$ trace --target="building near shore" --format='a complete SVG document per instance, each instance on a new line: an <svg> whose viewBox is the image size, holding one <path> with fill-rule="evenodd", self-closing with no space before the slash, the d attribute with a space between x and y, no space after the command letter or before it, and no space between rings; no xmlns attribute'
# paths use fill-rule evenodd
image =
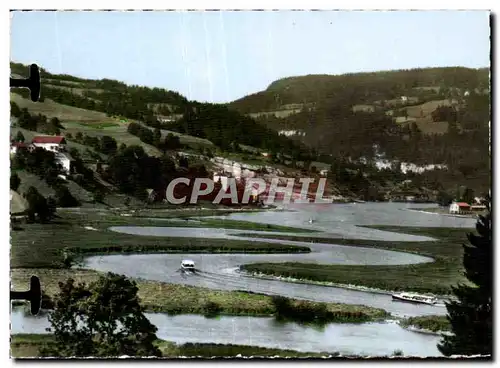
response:
<svg viewBox="0 0 500 368"><path fill-rule="evenodd" d="M462 214L466 213L470 211L471 207L470 205L464 202L454 202L450 204L449 213L452 214Z"/></svg>
<svg viewBox="0 0 500 368"><path fill-rule="evenodd" d="M39 147L43 148L48 151L57 152L62 152L66 151L66 141L64 136L35 136L32 140L31 144L35 147Z"/></svg>

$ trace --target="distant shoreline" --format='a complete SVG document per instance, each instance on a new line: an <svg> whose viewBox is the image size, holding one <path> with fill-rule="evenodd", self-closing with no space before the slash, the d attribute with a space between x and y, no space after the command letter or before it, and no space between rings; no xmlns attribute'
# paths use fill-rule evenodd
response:
<svg viewBox="0 0 500 368"><path fill-rule="evenodd" d="M479 215L483 213L481 212L476 213L478 214L467 214L465 215L451 214L444 208L440 207L436 207L434 208L408 208L407 210L411 211L420 212L431 214L446 216L450 217L465 218L470 218L474 219Z"/></svg>

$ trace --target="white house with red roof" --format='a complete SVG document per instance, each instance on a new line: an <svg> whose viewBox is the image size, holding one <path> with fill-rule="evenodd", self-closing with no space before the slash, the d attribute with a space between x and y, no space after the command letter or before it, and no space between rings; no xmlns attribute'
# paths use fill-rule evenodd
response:
<svg viewBox="0 0 500 368"><path fill-rule="evenodd" d="M57 163L61 165L64 172L68 175L71 171L71 162L75 160L66 152L66 141L64 136L35 136L30 143L16 142L12 142L10 151L13 156L21 149L26 149L31 152L38 147L54 153Z"/></svg>
<svg viewBox="0 0 500 368"><path fill-rule="evenodd" d="M454 202L450 204L449 213L454 214L459 214L470 210L471 208L472 207L468 204L464 202Z"/></svg>
<svg viewBox="0 0 500 368"><path fill-rule="evenodd" d="M66 141L64 136L35 136L31 142L34 147L40 147L46 150L54 152L62 152L66 151Z"/></svg>

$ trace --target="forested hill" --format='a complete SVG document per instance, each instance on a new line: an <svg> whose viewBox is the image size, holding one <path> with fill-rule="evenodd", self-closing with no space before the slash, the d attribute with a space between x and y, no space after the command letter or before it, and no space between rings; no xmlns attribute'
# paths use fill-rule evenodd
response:
<svg viewBox="0 0 500 368"><path fill-rule="evenodd" d="M445 94L450 89L473 90L483 91L489 88L490 83L489 68L474 69L459 67L447 67L445 68L430 68L362 73L355 73L339 75L310 75L284 78L271 83L266 90L246 96L230 103L229 106L243 113L256 113L291 108L301 108L306 104L315 105L324 103L353 105L357 104L372 103L381 100L389 100L397 98L403 95L426 96L430 94L440 92ZM295 104L299 106L286 106Z"/></svg>
<svg viewBox="0 0 500 368"><path fill-rule="evenodd" d="M220 104L201 103L189 100L175 91L126 84L119 81L108 79L97 80L80 78L74 76L53 74L42 68L40 72L42 80L41 103L46 99L60 104L103 113L110 117L121 117L137 121L151 128L173 131L200 139L207 139L224 150L243 144L267 151L286 153L298 158L309 154L309 149L300 143L279 135L276 131L250 117L243 115ZM17 63L11 63L11 74L26 77L29 72L29 66ZM25 89L14 89L11 91L27 98L29 92Z"/></svg>
<svg viewBox="0 0 500 368"><path fill-rule="evenodd" d="M313 75L285 78L274 82L264 91L247 96L228 104L229 108L252 117L263 124L312 148L326 157L376 160L382 157L424 165L431 164L445 164L449 170L448 186L466 182L478 187L488 188L490 177L489 139L490 97L489 68L473 69L459 67L449 67L335 75Z"/></svg>

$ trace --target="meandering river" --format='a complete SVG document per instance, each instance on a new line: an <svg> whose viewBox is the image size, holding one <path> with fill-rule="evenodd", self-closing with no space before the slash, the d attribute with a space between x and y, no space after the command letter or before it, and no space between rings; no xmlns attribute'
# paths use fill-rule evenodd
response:
<svg viewBox="0 0 500 368"><path fill-rule="evenodd" d="M392 301L390 295L332 287L293 283L249 277L235 272L239 265L254 262L286 262L291 261L327 264L341 264L392 265L431 262L430 258L411 254L377 249L295 241L242 237L240 233L270 234L265 232L199 228L163 227L130 227L113 227L111 230L130 234L178 237L216 238L239 239L309 246L313 252L306 254L150 254L95 256L87 258L85 267L100 271L110 271L133 277L226 290L242 290L326 302L360 304L384 309L396 316L441 315L447 313L443 305L429 306ZM406 355L425 356L439 356L436 345L440 337L407 331L393 323L347 324L330 324L320 331L290 323L277 325L273 318L222 317L218 319L207 319L201 316L171 316L156 314L147 316L159 327L159 337L178 342L212 342L254 345L315 352L320 351L337 351L354 354L386 355L400 348ZM222 218L313 229L321 231L313 234L292 234L298 236L337 237L397 241L429 241L434 239L365 228L357 225L380 225L434 227L474 227L475 219L450 217L408 210L417 207L431 207L435 205L395 203L362 203L364 204L288 205L285 211L274 211L250 213L233 213ZM36 332L44 326L43 318L21 317L13 313L13 331ZM194 260L200 272L191 276L178 272L181 260L187 258Z"/></svg>
<svg viewBox="0 0 500 368"><path fill-rule="evenodd" d="M397 316L412 316L438 314L442 315L446 313L444 305L433 306L394 302L389 295L348 289L253 278L234 272L240 264L259 262L286 262L291 261L330 264L340 264L391 265L429 262L433 259L412 254L378 249L271 239L239 237L240 232L249 233L269 234L265 232L202 228L152 227L138 227L128 226L111 228L111 230L132 234L177 237L195 237L208 239L218 238L240 239L309 246L313 252L306 254L150 254L97 256L86 258L86 268L119 273L132 277L198 286L224 290L245 290L273 295L277 295L326 302L361 304L384 309ZM288 205L288 211L273 211L250 213L235 213L222 217L233 219L313 229L321 231L313 234L293 234L299 236L338 237L398 241L426 241L432 238L390 232L357 226L378 224L387 225L418 226L474 227L474 219L456 218L448 217L406 210L418 206L402 203L362 203L364 204ZM187 258L194 260L200 272L194 275L188 275L178 272L181 260ZM419 203L418 207L426 206Z"/></svg>

